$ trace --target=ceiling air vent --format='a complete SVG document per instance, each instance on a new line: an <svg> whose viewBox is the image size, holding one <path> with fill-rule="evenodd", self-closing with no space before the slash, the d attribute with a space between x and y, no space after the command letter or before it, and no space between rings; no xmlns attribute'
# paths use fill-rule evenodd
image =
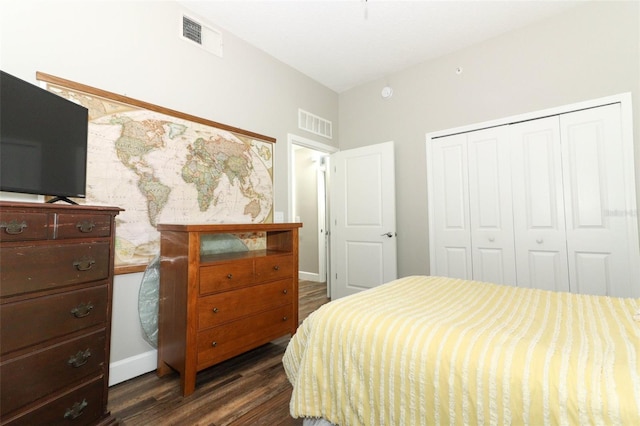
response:
<svg viewBox="0 0 640 426"><path fill-rule="evenodd" d="M332 122L310 113L304 110L300 109L298 111L298 125L300 129L328 138L328 139L332 139Z"/></svg>
<svg viewBox="0 0 640 426"><path fill-rule="evenodd" d="M180 35L182 39L187 40L196 44L206 50L222 58L222 36L221 32L203 24L197 20L184 14L181 14L181 30Z"/></svg>

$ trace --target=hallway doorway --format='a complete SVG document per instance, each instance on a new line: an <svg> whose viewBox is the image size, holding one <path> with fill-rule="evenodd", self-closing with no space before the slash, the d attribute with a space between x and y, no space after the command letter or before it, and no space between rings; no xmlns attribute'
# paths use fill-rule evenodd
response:
<svg viewBox="0 0 640 426"><path fill-rule="evenodd" d="M299 279L320 282L326 282L330 270L329 223L329 200L327 175L330 154L338 151L337 148L295 135L290 134L288 138L288 180L289 198L288 215L290 221L301 221L304 225L300 230L299 255Z"/></svg>

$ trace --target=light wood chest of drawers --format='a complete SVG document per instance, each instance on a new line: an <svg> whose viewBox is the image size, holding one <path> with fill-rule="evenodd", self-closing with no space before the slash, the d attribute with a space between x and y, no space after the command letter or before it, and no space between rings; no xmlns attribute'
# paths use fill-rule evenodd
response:
<svg viewBox="0 0 640 426"><path fill-rule="evenodd" d="M194 392L197 372L285 335L295 333L298 323L298 230L302 225L298 223L289 224L158 225L161 236L160 293L159 295L158 375L163 376L175 370L180 374L182 392L185 397ZM266 249L241 252L206 254L201 251L201 240L212 234L242 234L247 233L266 233Z"/></svg>
<svg viewBox="0 0 640 426"><path fill-rule="evenodd" d="M107 410L107 402L112 284L113 280L114 219L121 209L106 207L93 207L49 204L0 202L0 424L5 425L63 424L80 425L116 423Z"/></svg>

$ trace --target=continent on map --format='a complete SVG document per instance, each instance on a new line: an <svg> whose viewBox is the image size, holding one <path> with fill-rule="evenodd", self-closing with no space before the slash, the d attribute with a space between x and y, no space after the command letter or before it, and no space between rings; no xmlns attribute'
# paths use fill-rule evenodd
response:
<svg viewBox="0 0 640 426"><path fill-rule="evenodd" d="M182 171L182 176L185 182L194 184L197 190L199 207L201 211L206 211L211 205L216 203L215 192L223 175L227 177L231 185L236 186L249 201L245 206L245 214L250 214L254 219L261 213L261 203L255 198L260 198L259 194L254 189L249 178L253 170L251 162L251 144L238 142L219 136L214 136L209 139L199 138L188 148L189 153Z"/></svg>
<svg viewBox="0 0 640 426"><path fill-rule="evenodd" d="M259 149L259 154L262 159L266 161L270 161L272 157L272 154L271 149L264 145Z"/></svg>
<svg viewBox="0 0 640 426"><path fill-rule="evenodd" d="M245 214L249 214L254 219L259 215L261 211L260 202L256 200L251 200L245 207L244 212Z"/></svg>
<svg viewBox="0 0 640 426"><path fill-rule="evenodd" d="M156 226L156 219L159 215L161 211L167 203L171 189L171 188L163 184L151 173L146 173L139 177L138 189L146 196L148 212L150 223L154 226Z"/></svg>
<svg viewBox="0 0 640 426"><path fill-rule="evenodd" d="M148 216L150 224L155 227L160 213L167 203L171 190L170 186L163 184L153 168L145 159L146 155L165 146L164 136L166 135L165 124L170 130L169 136L173 138L183 133L186 127L168 121L147 119L143 120L134 120L127 116L116 115L110 120L111 124L117 124L123 127L120 136L115 142L115 149L121 162L138 176L138 188L146 199Z"/></svg>

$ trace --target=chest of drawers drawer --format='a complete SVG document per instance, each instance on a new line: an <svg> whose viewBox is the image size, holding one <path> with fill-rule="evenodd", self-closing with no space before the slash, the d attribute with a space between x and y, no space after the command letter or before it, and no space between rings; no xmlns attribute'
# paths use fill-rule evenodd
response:
<svg viewBox="0 0 640 426"><path fill-rule="evenodd" d="M110 225L111 217L108 215L86 214L58 214L57 224L56 239L106 237L110 236L111 230Z"/></svg>
<svg viewBox="0 0 640 426"><path fill-rule="evenodd" d="M84 426L95 424L103 415L104 386L102 376L87 383L55 396L48 400L46 405L39 405L12 418L2 418L4 426L64 425Z"/></svg>
<svg viewBox="0 0 640 426"><path fill-rule="evenodd" d="M0 248L0 256L3 260L0 264L0 274L2 282L0 289L0 297L6 297L18 294L44 290L76 284L106 279L109 275L110 259L110 243L106 241L93 243L44 245L30 246L10 246Z"/></svg>
<svg viewBox="0 0 640 426"><path fill-rule="evenodd" d="M255 258L255 273L257 282L261 282L278 279L289 278L293 275L293 257L289 254L284 254L282 255L274 255Z"/></svg>
<svg viewBox="0 0 640 426"><path fill-rule="evenodd" d="M200 298L198 302L198 329L201 330L228 322L282 305L293 304L292 280L282 280L240 289L232 292L225 292Z"/></svg>
<svg viewBox="0 0 640 426"><path fill-rule="evenodd" d="M246 259L240 261L201 266L200 273L199 290L201 295L206 294L234 289L242 286L251 285L254 281L254 272L253 259Z"/></svg>
<svg viewBox="0 0 640 426"><path fill-rule="evenodd" d="M62 336L106 322L108 294L107 283L95 287L34 298L18 302L4 304L0 305L0 333L2 337L2 344L0 348L0 353L4 354L58 337Z"/></svg>
<svg viewBox="0 0 640 426"><path fill-rule="evenodd" d="M0 385L3 390L0 395L2 417L18 408L33 402L51 393L64 388L88 376L94 375L99 376L105 361L104 356L104 346L105 342L104 329L100 329L92 333L51 346L27 355L0 362Z"/></svg>
<svg viewBox="0 0 640 426"><path fill-rule="evenodd" d="M48 226L50 214L37 212L3 211L0 215L0 241L16 241L39 240L47 239L49 228Z"/></svg>

